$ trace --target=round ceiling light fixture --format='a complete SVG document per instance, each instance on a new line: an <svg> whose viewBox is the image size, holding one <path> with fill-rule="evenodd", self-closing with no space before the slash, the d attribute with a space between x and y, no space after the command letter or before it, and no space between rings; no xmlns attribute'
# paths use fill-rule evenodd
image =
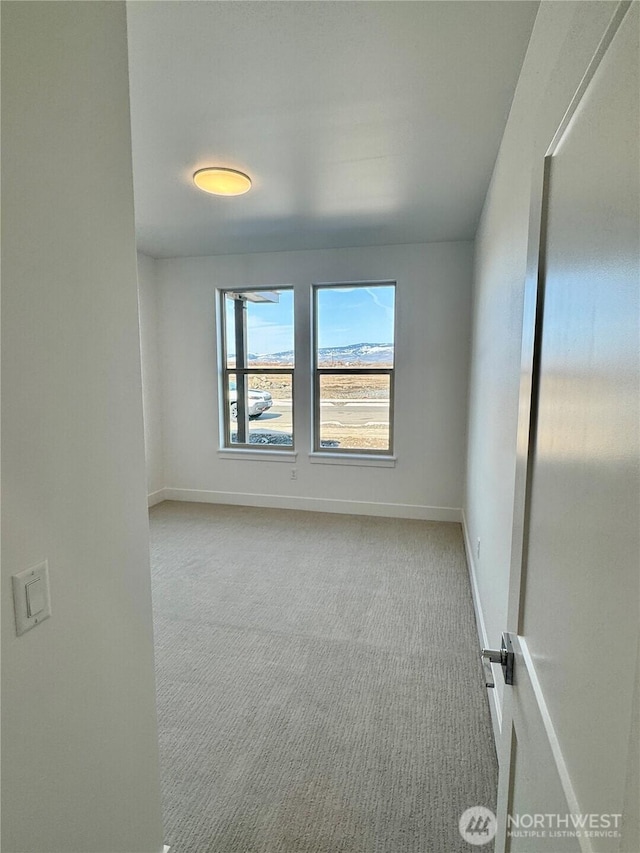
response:
<svg viewBox="0 0 640 853"><path fill-rule="evenodd" d="M223 196L238 196L251 190L252 182L248 175L234 169L219 167L208 167L196 171L193 176L194 183L199 189L211 194Z"/></svg>

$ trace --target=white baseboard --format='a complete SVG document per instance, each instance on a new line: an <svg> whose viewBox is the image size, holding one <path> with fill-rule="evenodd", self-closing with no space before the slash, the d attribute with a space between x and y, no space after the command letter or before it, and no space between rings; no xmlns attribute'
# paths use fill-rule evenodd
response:
<svg viewBox="0 0 640 853"><path fill-rule="evenodd" d="M166 499L164 496L164 489L160 489L148 495L148 507L151 507L161 502Z"/></svg>
<svg viewBox="0 0 640 853"><path fill-rule="evenodd" d="M156 503L162 500L168 500L298 510L321 512L448 522L460 522L462 517L460 508L440 507L393 503L387 503L290 496L171 488L164 488Z"/></svg>
<svg viewBox="0 0 640 853"><path fill-rule="evenodd" d="M485 621L479 591L473 549L471 545L464 508L461 512L464 542L470 581L472 596L476 618L479 640L481 648L488 648L489 644ZM502 709L496 689L488 688L488 696L497 755L500 756L500 748L502 725ZM498 683L497 679L503 677L498 665L490 664L494 675L494 683ZM494 667L498 667L497 673Z"/></svg>

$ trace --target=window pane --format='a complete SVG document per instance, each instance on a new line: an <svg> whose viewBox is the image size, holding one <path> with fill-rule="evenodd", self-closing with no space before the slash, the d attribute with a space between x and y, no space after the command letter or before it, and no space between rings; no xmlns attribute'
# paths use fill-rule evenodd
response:
<svg viewBox="0 0 640 853"><path fill-rule="evenodd" d="M368 375L332 374L320 376L320 447L359 450L389 450L390 394L390 375Z"/></svg>
<svg viewBox="0 0 640 853"><path fill-rule="evenodd" d="M279 374L249 374L245 376L246 390L245 404L247 417L246 432L246 443L257 446L266 445L293 446L292 406L292 376ZM227 445L238 444L238 423L237 374L229 374L229 410L227 420Z"/></svg>
<svg viewBox="0 0 640 853"><path fill-rule="evenodd" d="M317 328L316 355L318 367L394 367L394 327L395 287L391 285L345 286L320 287L316 288L317 308Z"/></svg>
<svg viewBox="0 0 640 853"><path fill-rule="evenodd" d="M268 366L285 367L294 365L294 328L293 291L289 289L270 289L247 292L239 292L245 297L241 302L244 311L246 335L245 340L246 366L264 367ZM236 367L236 353L235 306L238 301L235 294L228 293L225 298L225 311L226 367Z"/></svg>

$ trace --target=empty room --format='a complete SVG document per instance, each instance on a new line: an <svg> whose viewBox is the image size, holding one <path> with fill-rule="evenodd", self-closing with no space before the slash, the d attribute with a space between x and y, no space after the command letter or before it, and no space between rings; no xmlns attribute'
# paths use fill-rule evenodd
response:
<svg viewBox="0 0 640 853"><path fill-rule="evenodd" d="M4 853L448 853L640 853L640 174L639 3L580 0L169 0L4 2L2 22L2 846Z"/></svg>

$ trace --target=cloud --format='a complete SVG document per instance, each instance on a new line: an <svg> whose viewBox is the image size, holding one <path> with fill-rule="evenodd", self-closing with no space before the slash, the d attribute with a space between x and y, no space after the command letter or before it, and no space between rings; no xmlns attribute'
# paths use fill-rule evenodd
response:
<svg viewBox="0 0 640 853"><path fill-rule="evenodd" d="M390 307L383 304L380 300L374 289L369 287L365 288L366 292L370 295L376 305L384 310L388 319L393 321L393 309Z"/></svg>

